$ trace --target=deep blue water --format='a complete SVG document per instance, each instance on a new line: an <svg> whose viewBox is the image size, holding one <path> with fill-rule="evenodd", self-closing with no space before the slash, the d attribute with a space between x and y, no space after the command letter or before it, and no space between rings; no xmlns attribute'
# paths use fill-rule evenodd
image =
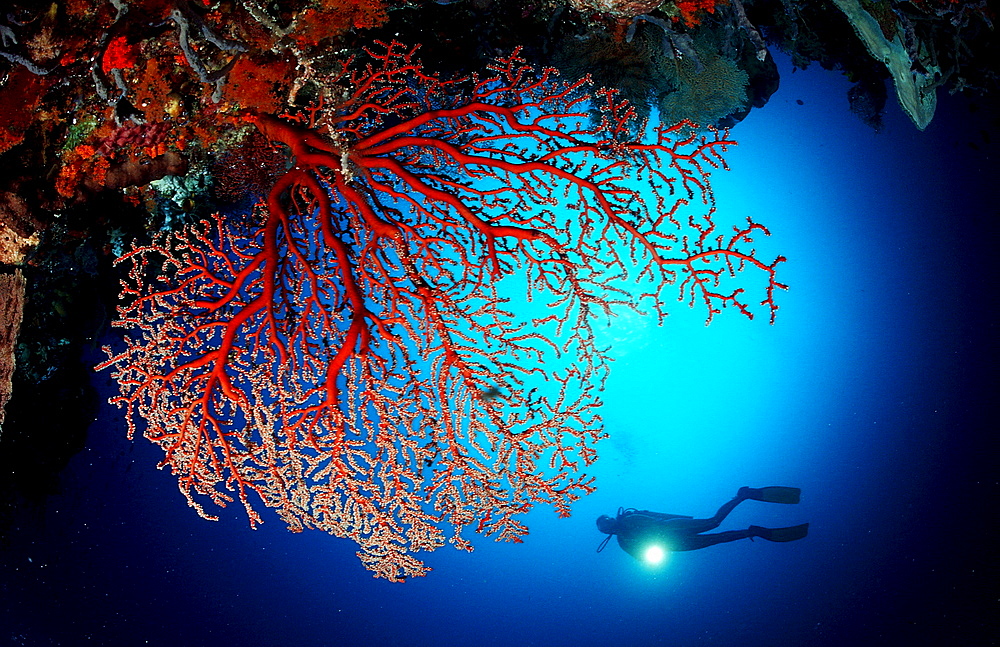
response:
<svg viewBox="0 0 1000 647"><path fill-rule="evenodd" d="M997 266L990 261L998 236L998 154L980 129L996 114L970 112L967 102L944 96L932 126L919 134L893 104L887 110L885 131L877 135L848 112L844 79L819 69L792 73L786 62L780 92L733 131L740 145L726 156L733 170L714 174L719 223L739 223L750 214L774 234L758 246L762 257L788 256L780 279L790 284L774 327L727 314L705 328L701 313L680 309L659 329L635 316L616 321L613 371L603 412L611 435L594 470L600 488L562 521L543 508L528 516L531 534L522 546L477 540L474 554L444 548L429 556L430 576L398 585L372 579L355 558L353 544L318 533L289 534L275 516L251 532L241 511L231 506L217 524L204 521L187 507L170 474L153 469L161 452L144 440L128 443L118 410L106 406L92 426L86 450L74 460L46 510L26 518L3 558L0 644L29 645L505 645L714 645L739 647L866 645L995 645L1000 643L997 543L987 535L998 500L995 318ZM601 554L594 519L624 506L708 517L742 485L799 485L804 497L797 507L746 501L721 529L811 523L809 538L789 544L741 541L673 556L658 570L636 563L613 543ZM107 374L94 379L109 391Z"/></svg>

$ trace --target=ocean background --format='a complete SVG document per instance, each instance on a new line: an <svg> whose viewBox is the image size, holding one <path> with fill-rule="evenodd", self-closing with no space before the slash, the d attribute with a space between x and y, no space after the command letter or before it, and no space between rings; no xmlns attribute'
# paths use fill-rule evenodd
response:
<svg viewBox="0 0 1000 647"><path fill-rule="evenodd" d="M128 442L119 410L105 405L91 427L86 448L63 475L60 492L41 510L24 510L9 545L0 550L0 645L346 645L422 647L536 645L708 645L737 646L1000 645L1000 562L993 537L998 498L996 322L1000 187L995 112L941 92L938 114L925 133L918 132L890 98L883 132L876 134L848 111L846 79L818 67L796 72L781 58L781 90L732 131L739 145L726 156L732 170L713 174L719 225L744 222L747 215L771 228L772 238L759 240L760 258L787 257L778 280L788 283L775 326L726 312L706 328L703 313L678 303L664 327L634 315L619 318L608 332L615 342L603 413L609 437L593 470L599 490L577 504L567 520L542 507L528 515L531 533L524 544L500 544L475 536L473 554L444 548L425 557L433 572L401 585L373 579L354 556L355 544L316 532L290 534L273 513L253 532L240 506L230 506L214 524L189 509L169 472L154 469L162 453L146 440ZM789 485L803 488L799 506L743 502L720 529L811 523L807 539L787 544L741 541L674 555L658 569L635 562L613 542L600 554L595 518L624 506L707 517L742 486ZM103 395L114 392L108 373L93 376Z"/></svg>

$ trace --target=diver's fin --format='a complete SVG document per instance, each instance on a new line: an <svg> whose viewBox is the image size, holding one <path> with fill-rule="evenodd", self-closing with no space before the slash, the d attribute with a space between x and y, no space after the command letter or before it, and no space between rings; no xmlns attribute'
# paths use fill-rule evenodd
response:
<svg viewBox="0 0 1000 647"><path fill-rule="evenodd" d="M800 502L801 488L778 486L769 486L761 488L752 488L746 487L740 488L738 495L746 499L766 502L790 504L796 504Z"/></svg>
<svg viewBox="0 0 1000 647"><path fill-rule="evenodd" d="M769 529L757 526L750 526L749 529L751 538L755 537L759 537L772 542L789 542L801 539L807 536L809 523L799 525L790 527Z"/></svg>

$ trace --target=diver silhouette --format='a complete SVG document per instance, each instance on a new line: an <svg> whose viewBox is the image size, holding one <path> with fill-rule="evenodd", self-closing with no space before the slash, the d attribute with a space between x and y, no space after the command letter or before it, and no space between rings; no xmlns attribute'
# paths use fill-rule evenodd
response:
<svg viewBox="0 0 1000 647"><path fill-rule="evenodd" d="M622 549L637 559L652 563L661 562L668 552L696 550L717 544L743 539L761 538L772 542L787 542L804 538L808 532L808 523L784 528L766 528L752 525L746 529L707 534L699 534L716 528L737 505L746 500L791 504L799 503L801 490L797 488L778 486L759 488L741 487L735 498L723 504L713 517L706 519L697 519L687 516L632 509L620 508L616 517L602 515L597 520L597 528L608 535L598 548L598 552L602 551L612 536L616 536Z"/></svg>

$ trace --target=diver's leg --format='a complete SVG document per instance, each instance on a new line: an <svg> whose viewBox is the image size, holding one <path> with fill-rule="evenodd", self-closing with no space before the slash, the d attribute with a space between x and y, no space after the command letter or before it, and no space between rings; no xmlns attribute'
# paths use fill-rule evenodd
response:
<svg viewBox="0 0 1000 647"><path fill-rule="evenodd" d="M723 504L712 518L715 523L714 528L721 524L724 519L733 511L738 504L746 500L741 488L740 492L738 492L737 496Z"/></svg>
<svg viewBox="0 0 1000 647"><path fill-rule="evenodd" d="M691 535L677 538L671 545L671 549L677 551L686 551L699 549L718 544L749 538L753 536L750 530L736 530L704 535Z"/></svg>
<svg viewBox="0 0 1000 647"><path fill-rule="evenodd" d="M670 528L681 529L697 533L703 532L717 528L734 508L747 498L738 493L737 496L722 505L713 517L706 519L674 519L664 522L664 525Z"/></svg>

